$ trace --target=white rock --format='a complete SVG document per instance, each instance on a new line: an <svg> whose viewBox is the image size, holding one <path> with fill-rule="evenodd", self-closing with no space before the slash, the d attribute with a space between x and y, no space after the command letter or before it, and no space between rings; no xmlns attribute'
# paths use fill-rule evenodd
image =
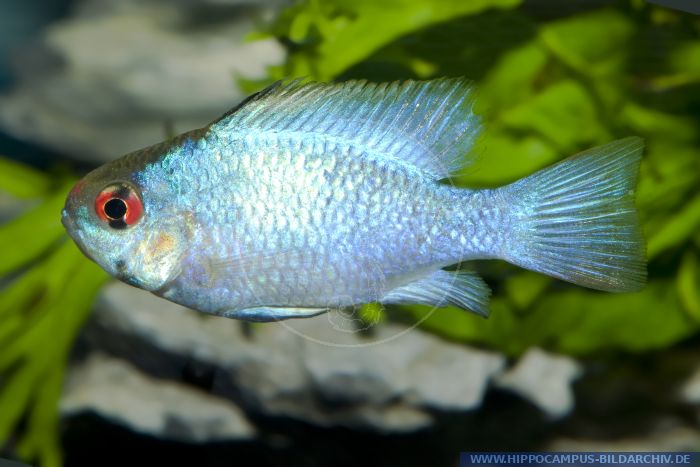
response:
<svg viewBox="0 0 700 467"><path fill-rule="evenodd" d="M424 404L443 410L459 410L476 409L481 405L483 397L493 376L499 373L505 366L505 359L502 355L473 349L463 346L447 345L442 341L430 335L425 334L431 341L423 353L416 358L410 371L410 377L415 379L415 385L412 389L416 391L415 396L417 400L422 400Z"/></svg>
<svg viewBox="0 0 700 467"><path fill-rule="evenodd" d="M257 79L266 77L266 66L282 63L285 55L282 46L273 40L246 42L245 38L254 26L248 10L241 8L240 16L191 27L187 25L189 9L162 2L130 2L119 8L105 10L94 6L99 13L81 15L56 23L45 34L44 45L56 55L56 59L48 60L34 48L26 50L24 64L18 69L20 86L8 95L0 97L0 127L15 137L29 139L77 157L99 161L106 161L165 139L167 122L171 123L176 133L205 125L233 106L244 96L235 83L234 77ZM100 1L90 0L84 10ZM60 62L61 66L49 66L48 62Z"/></svg>
<svg viewBox="0 0 700 467"><path fill-rule="evenodd" d="M479 407L490 380L504 366L504 356L446 342L422 331L391 324L380 324L370 338L357 333L338 332L326 315L302 320L255 325L251 339L245 336L239 321L204 315L170 303L144 292L119 283L111 283L102 293L93 322L100 327L110 330L106 339L127 335L148 342L171 354L197 359L216 366L220 377L229 379L225 385L236 387L250 408L270 415L294 417L326 426L334 425L369 428L381 431L411 431L431 424L433 410L472 410Z"/></svg>
<svg viewBox="0 0 700 467"><path fill-rule="evenodd" d="M700 404L700 365L691 375L685 383L681 386L680 391L681 400L687 403L696 405Z"/></svg>
<svg viewBox="0 0 700 467"><path fill-rule="evenodd" d="M523 355L515 366L497 377L495 381L497 386L510 390L533 402L537 406L551 417L556 418L562 417L569 413L574 407L574 397L571 385L576 379L582 375L582 369L579 363L569 357L551 354L537 348L532 348Z"/></svg>
<svg viewBox="0 0 700 467"><path fill-rule="evenodd" d="M700 431L679 425L669 426L661 422L658 430L654 430L646 436L627 437L610 440L580 439L561 438L553 441L544 449L548 451L575 452L695 452L700 444Z"/></svg>
<svg viewBox="0 0 700 467"><path fill-rule="evenodd" d="M71 369L60 404L61 413L65 416L86 412L94 412L105 418L139 432L161 438L184 442L198 442L249 439L255 437L255 430L238 407L227 400L215 397L186 385L166 380L160 380L147 376L125 361L96 353L81 365Z"/></svg>
<svg viewBox="0 0 700 467"><path fill-rule="evenodd" d="M479 406L491 378L502 369L506 360L500 355L446 342L434 336L415 329L399 337L393 338L405 329L395 324L386 324L379 327L371 340L382 344L369 346L356 334L348 334L356 345L343 347L329 346L308 340L304 341L304 361L312 379L321 390L336 393L343 392L351 401L370 400L377 402L387 401L399 394L406 400L418 406L430 407L442 410L471 410ZM293 324L305 327L306 334L315 335L309 328L328 326L322 318Z"/></svg>

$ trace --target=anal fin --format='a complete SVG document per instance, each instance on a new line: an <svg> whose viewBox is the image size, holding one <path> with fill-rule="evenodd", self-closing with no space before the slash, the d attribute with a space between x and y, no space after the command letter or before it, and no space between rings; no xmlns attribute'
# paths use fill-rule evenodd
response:
<svg viewBox="0 0 700 467"><path fill-rule="evenodd" d="M490 294L490 290L486 283L473 272L463 271L452 271L438 270L418 280L392 290L379 301L385 304L425 304L440 307L451 305L468 310L483 316L488 316L488 301Z"/></svg>
<svg viewBox="0 0 700 467"><path fill-rule="evenodd" d="M311 308L257 307L224 312L220 314L225 317L254 322L270 322L296 318L306 318L315 316L328 311L328 308Z"/></svg>

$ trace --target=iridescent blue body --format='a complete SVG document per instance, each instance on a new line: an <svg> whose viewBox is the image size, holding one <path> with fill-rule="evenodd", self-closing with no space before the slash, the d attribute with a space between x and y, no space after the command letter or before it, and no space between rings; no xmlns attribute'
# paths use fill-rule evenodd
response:
<svg viewBox="0 0 700 467"><path fill-rule="evenodd" d="M273 137L256 137L226 141L212 134L207 142L180 148L142 173L143 180L172 172L171 182L179 194L172 199L181 211L192 213L198 224L209 227L195 230L189 250L183 258L183 271L163 294L176 301L210 312L265 306L323 308L378 301L391 290L410 281L418 272L432 271L465 259L494 256L501 240L498 208L488 194L461 190L438 183L411 166L378 158L368 158L362 149L335 142ZM190 177L191 173L204 174L199 177Z"/></svg>
<svg viewBox="0 0 700 467"><path fill-rule="evenodd" d="M465 160L478 133L478 120L471 111L471 87L461 79L382 85L354 82L339 86L291 82L268 89L207 127L130 155L94 171L68 196L63 223L84 252L117 277L176 302L208 313L253 320L270 320L310 316L330 309L369 302L453 304L485 315L489 290L474 273L446 271L441 268L475 258L500 258L574 282L606 290L634 290L643 282L643 252L630 193L642 146L638 139L627 139L567 161L507 187L490 190L461 190L441 181ZM104 226L90 210L95 193L112 183L124 183L138 192L145 213L136 225L116 230Z"/></svg>

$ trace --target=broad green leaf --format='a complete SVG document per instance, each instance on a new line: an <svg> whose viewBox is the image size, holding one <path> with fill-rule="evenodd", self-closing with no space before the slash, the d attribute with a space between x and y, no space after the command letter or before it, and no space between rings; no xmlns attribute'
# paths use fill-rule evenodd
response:
<svg viewBox="0 0 700 467"><path fill-rule="evenodd" d="M643 221L644 230L647 238L652 238L662 231L667 229L671 218L676 217L687 203L694 195L700 182L700 160L697 156L697 149L690 145L665 139L651 138L647 140L647 146L642 162L637 191L637 201Z"/></svg>
<svg viewBox="0 0 700 467"><path fill-rule="evenodd" d="M2 260L0 264L0 276L12 271L34 259L52 245L65 233L60 221L61 213L69 187L72 183L65 185L36 207L0 227L0 244L5 245Z"/></svg>
<svg viewBox="0 0 700 467"><path fill-rule="evenodd" d="M614 10L605 9L580 14L553 22L544 26L540 33L541 41L557 58L580 74L587 76L605 75L618 72L622 67L627 50L626 46L634 31L633 23L626 15Z"/></svg>
<svg viewBox="0 0 700 467"><path fill-rule="evenodd" d="M5 370L11 363L32 350L41 347L41 342L50 334L55 334L57 329L63 330L55 325L58 314L47 312L53 308L60 305L79 263L86 260L73 254L75 248L70 242L66 242L54 251L47 261L53 263L52 267L44 268L45 275L41 290L33 304L28 309L22 310L28 315L25 321L27 325L25 330L8 342L3 342L3 351L0 355L0 371Z"/></svg>
<svg viewBox="0 0 700 467"><path fill-rule="evenodd" d="M599 123L599 116L593 98L581 84L573 80L563 80L548 87L531 99L501 114L500 123L507 129L537 134L561 150L572 152L578 148L588 146L595 143L610 140L610 132Z"/></svg>
<svg viewBox="0 0 700 467"><path fill-rule="evenodd" d="M329 80L369 56L381 47L403 35L452 18L477 13L489 8L507 8L516 6L521 0L476 0L466 1L444 0L426 1L404 0L340 0L333 2L326 0L309 0L296 8L296 13L303 19L293 19L290 26L298 43L313 40L317 41L310 50L304 49L291 55L288 65L287 74L294 76L310 75L319 80Z"/></svg>
<svg viewBox="0 0 700 467"><path fill-rule="evenodd" d="M672 217L659 231L649 238L647 250L647 254L649 258L653 258L663 251L676 245L683 243L693 235L700 227L700 194L698 194L684 206L680 212Z"/></svg>
<svg viewBox="0 0 700 467"><path fill-rule="evenodd" d="M22 199L36 198L44 196L52 186L52 181L49 175L33 169L26 165L18 163L9 159L0 157L0 191L7 193L14 197Z"/></svg>
<svg viewBox="0 0 700 467"><path fill-rule="evenodd" d="M676 142L680 140L692 140L698 135L697 123L690 118L686 117L681 117L641 106L634 102L627 102L622 110L620 114L620 122L628 126L634 131L639 134L647 136L654 136L665 139L671 139Z"/></svg>
<svg viewBox="0 0 700 467"><path fill-rule="evenodd" d="M43 287L48 270L52 266L49 261L45 261L31 268L19 277L9 281L5 285L0 291L0 318L3 322L3 326L0 329L0 345L2 342L2 336L6 326L8 315L15 313L21 313L21 310L28 309L37 296L41 295Z"/></svg>
<svg viewBox="0 0 700 467"><path fill-rule="evenodd" d="M413 77L425 79L435 76L464 76L478 82L501 57L511 49L531 40L536 34L535 25L528 19L509 10L499 9L492 9L474 15L460 16L419 30L413 31L389 43L364 60L345 71L338 79L353 78L361 78L379 81L402 79Z"/></svg>
<svg viewBox="0 0 700 467"><path fill-rule="evenodd" d="M679 340L696 331L697 327L691 324L681 309L673 285L668 281L657 280L648 284L641 292L629 294L598 293L573 290L545 296L532 314L528 316L521 331L532 339L532 345L550 342L553 349L572 354L584 354L607 348L620 348L632 351L642 351L663 347Z"/></svg>
<svg viewBox="0 0 700 467"><path fill-rule="evenodd" d="M479 111L488 119L504 110L531 99L537 91L536 81L541 78L548 59L548 55L545 49L536 41L530 41L524 45L516 48L505 54L491 70L481 84L480 93Z"/></svg>
<svg viewBox="0 0 700 467"><path fill-rule="evenodd" d="M601 349L620 348L632 351L642 351L666 346L696 332L697 326L692 324L681 309L672 284L668 281L655 281L640 292L632 294L613 294L601 293L574 288L553 293L544 294L529 314L517 315L497 296L492 302L490 318L484 319L463 311L451 308L433 310L420 325L426 329L453 340L481 343L510 354L518 354L533 346L545 347L556 351L577 355L587 354ZM417 319L426 316L413 306L411 310Z"/></svg>

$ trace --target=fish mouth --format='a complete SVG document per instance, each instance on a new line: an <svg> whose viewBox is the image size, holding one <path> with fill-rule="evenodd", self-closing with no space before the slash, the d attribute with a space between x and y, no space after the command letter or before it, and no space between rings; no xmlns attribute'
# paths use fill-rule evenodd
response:
<svg viewBox="0 0 700 467"><path fill-rule="evenodd" d="M85 249L81 236L81 231L76 225L75 221L69 216L67 211L63 208L61 218L61 222L67 232L69 237L72 239L74 243L82 253L84 255L89 259L94 262L95 261L91 254Z"/></svg>
<svg viewBox="0 0 700 467"><path fill-rule="evenodd" d="M67 210L64 208L61 213L61 222L64 227L69 233L76 230L75 224L73 220L68 214Z"/></svg>

